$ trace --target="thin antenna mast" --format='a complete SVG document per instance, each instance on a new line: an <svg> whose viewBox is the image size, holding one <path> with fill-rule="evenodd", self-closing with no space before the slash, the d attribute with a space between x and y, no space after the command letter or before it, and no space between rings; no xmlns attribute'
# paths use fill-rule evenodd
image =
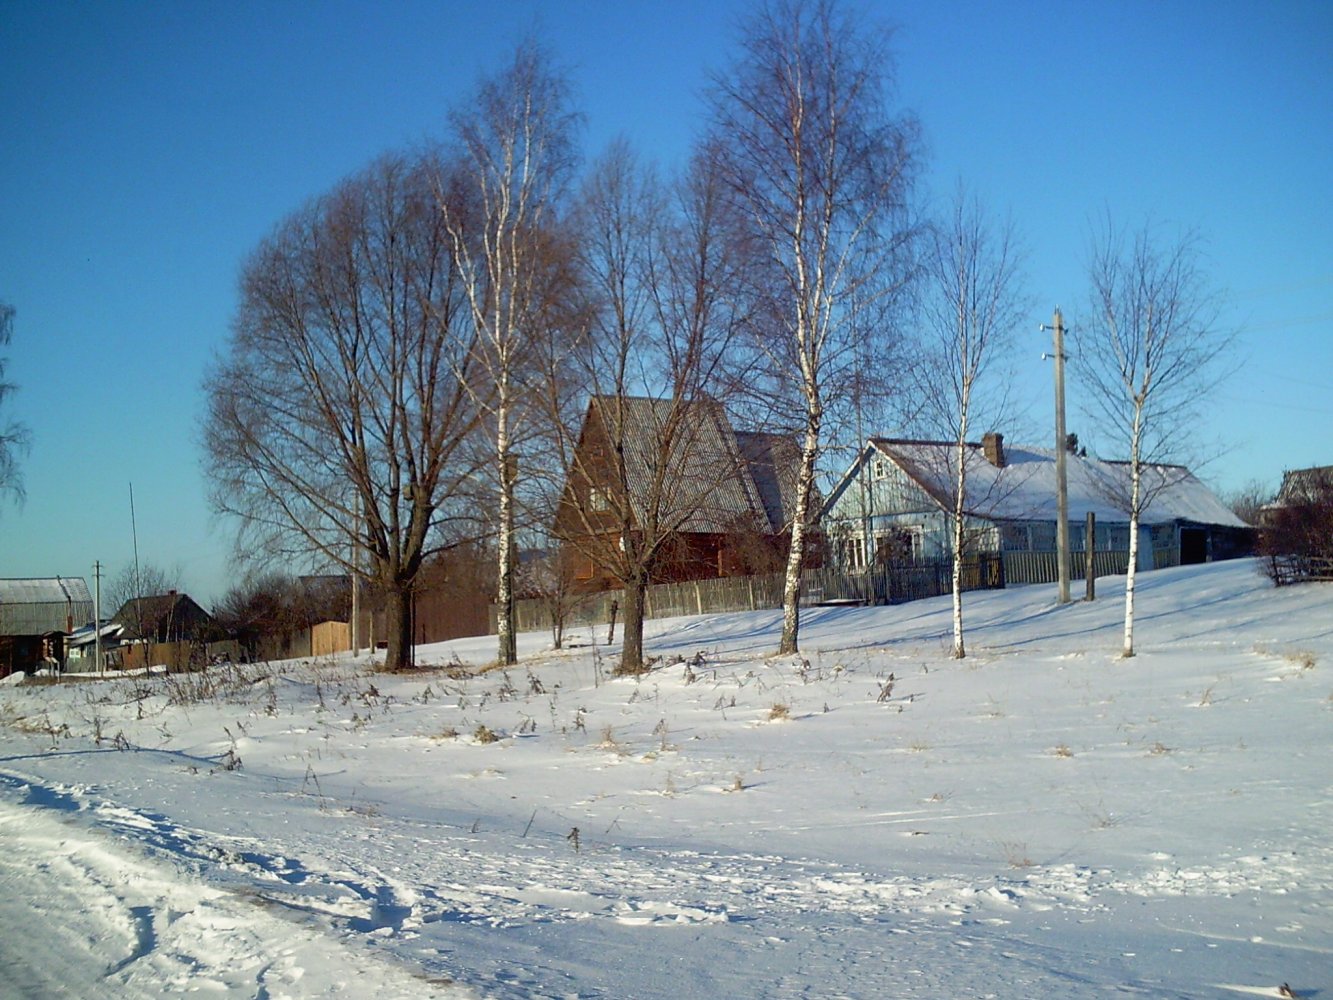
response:
<svg viewBox="0 0 1333 1000"><path fill-rule="evenodd" d="M139 558L137 542L137 523L135 513L133 486L131 481L129 487L129 494L132 530L134 565L134 587L138 638L143 639L143 623L141 601L142 582L140 573Z"/></svg>

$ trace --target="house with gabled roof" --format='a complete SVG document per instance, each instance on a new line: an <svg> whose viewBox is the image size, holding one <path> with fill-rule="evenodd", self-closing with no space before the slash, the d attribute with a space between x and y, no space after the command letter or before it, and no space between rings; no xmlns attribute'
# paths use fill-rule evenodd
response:
<svg viewBox="0 0 1333 1000"><path fill-rule="evenodd" d="M583 589L604 589L618 585L590 553L623 543L619 536L626 514L633 525L651 523L671 536L651 568L652 583L672 582L772 571L782 565L794 499L799 450L795 440L776 433L735 430L722 404L707 398L683 404L661 399L599 395L589 401L557 511L554 530L572 556L575 577Z"/></svg>
<svg viewBox="0 0 1333 1000"><path fill-rule="evenodd" d="M1274 512L1287 508L1333 500L1333 465L1284 471L1280 488L1274 501L1260 510L1261 521L1267 516L1270 521Z"/></svg>
<svg viewBox="0 0 1333 1000"><path fill-rule="evenodd" d="M899 560L943 559L952 556L947 512L952 509L957 455L955 442L871 438L830 494L819 519L834 563L852 569ZM1006 447L1002 434L994 433L966 446L965 526L970 550L1003 554L1008 581L1022 582L1032 560L1017 558L1021 553L1055 553L1057 512L1056 459L1054 450L1032 446ZM1253 532L1183 465L1145 465L1142 471L1146 492L1151 501L1140 517L1140 568L1196 563L1250 554ZM1086 552L1086 515L1095 517L1094 547L1099 551L1129 554L1129 465L1066 452L1071 552Z"/></svg>
<svg viewBox="0 0 1333 1000"><path fill-rule="evenodd" d="M128 599L111 619L112 623L123 627L123 641L162 643L189 641L205 641L212 638L217 626L212 616L187 595L171 589L167 594Z"/></svg>
<svg viewBox="0 0 1333 1000"><path fill-rule="evenodd" d="M93 617L93 602L86 581L80 578L58 576L49 578L0 579L0 677L19 671L29 672L64 661L64 638Z"/></svg>

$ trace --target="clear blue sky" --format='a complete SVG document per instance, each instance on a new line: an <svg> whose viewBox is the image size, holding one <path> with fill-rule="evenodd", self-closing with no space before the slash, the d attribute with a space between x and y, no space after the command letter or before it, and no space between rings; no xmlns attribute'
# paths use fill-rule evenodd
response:
<svg viewBox="0 0 1333 1000"><path fill-rule="evenodd" d="M202 374L228 333L241 261L284 216L383 152L442 135L447 108L532 28L572 70L587 123L585 149L591 155L619 132L666 165L682 159L695 132L706 72L725 63L741 2L530 1L419 3L253 2L83 3L0 0L0 294L17 309L9 373L22 387L6 407L32 429L32 452L23 463L28 501L0 509L0 576L90 575L96 559L114 576L132 557L129 484L134 483L140 560L180 570L185 588L207 605L228 587L230 528L209 515L199 461ZM1284 469L1333 462L1333 6L1324 2L869 2L864 9L895 24L900 102L920 115L928 145L927 187L945 195L960 178L995 210L1011 212L1031 248L1031 362L1021 374L1039 428L1050 421L1050 371L1039 359L1048 342L1037 328L1058 302L1073 313L1084 294L1080 256L1090 220L1106 212L1132 224L1147 216L1198 227L1206 236L1213 279L1231 298L1224 318L1240 330L1245 369L1221 391L1203 434L1231 445L1202 475L1223 491L1257 478L1275 488ZM1069 426L1094 439L1075 412Z"/></svg>

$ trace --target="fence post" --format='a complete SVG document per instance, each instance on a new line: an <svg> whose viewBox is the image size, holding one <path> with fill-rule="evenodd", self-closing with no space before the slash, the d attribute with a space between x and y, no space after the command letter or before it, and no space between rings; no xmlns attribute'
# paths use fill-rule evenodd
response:
<svg viewBox="0 0 1333 1000"><path fill-rule="evenodd" d="M1085 533L1085 556L1086 600L1092 602L1095 598L1095 579L1096 575L1095 566L1095 512L1089 511L1086 516Z"/></svg>

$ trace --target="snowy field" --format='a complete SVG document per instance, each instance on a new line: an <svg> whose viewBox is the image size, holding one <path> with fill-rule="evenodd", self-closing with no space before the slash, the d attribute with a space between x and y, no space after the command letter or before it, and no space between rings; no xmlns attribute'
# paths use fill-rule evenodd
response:
<svg viewBox="0 0 1333 1000"><path fill-rule="evenodd" d="M349 658L211 670L208 674L0 687L0 997L525 998L1294 996L1333 999L1333 585L1272 590L1249 561L1142 575L1135 659L1119 660L1122 579L1101 579L1098 602L1056 607L1052 585L967 596L968 660L950 661L948 598L895 607L808 609L801 657L775 658L778 611L648 623L655 670L640 679L612 679L617 650L582 630L561 653L540 633L522 637L518 668L483 672L493 639L425 646L417 657L439 666L408 677L382 675Z"/></svg>

